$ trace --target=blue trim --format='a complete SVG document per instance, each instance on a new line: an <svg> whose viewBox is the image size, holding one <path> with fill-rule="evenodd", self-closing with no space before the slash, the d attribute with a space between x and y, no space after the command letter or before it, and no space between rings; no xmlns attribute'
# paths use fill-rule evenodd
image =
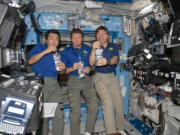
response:
<svg viewBox="0 0 180 135"><path fill-rule="evenodd" d="M156 133L155 133L154 129L153 129L147 125L147 124L140 120L132 114L129 114L128 116L128 120L138 131L142 133L142 135L160 135Z"/></svg>

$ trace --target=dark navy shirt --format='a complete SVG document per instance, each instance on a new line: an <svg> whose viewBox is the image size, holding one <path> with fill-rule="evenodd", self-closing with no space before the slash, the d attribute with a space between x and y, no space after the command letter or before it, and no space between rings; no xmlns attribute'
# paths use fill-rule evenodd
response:
<svg viewBox="0 0 180 135"><path fill-rule="evenodd" d="M63 61L67 68L72 67L73 67L73 64L77 62L80 62L80 60L84 63L84 67L89 66L90 66L89 63L89 57L91 50L92 49L88 46L84 44L83 44L81 48L82 49L77 49L72 46L74 45L71 45L64 50L61 55L62 57L62 61ZM79 76L78 71L79 70L77 70L70 72L69 75Z"/></svg>
<svg viewBox="0 0 180 135"><path fill-rule="evenodd" d="M119 58L118 45L113 43L108 43L107 47L105 49L104 46L101 46L101 47L103 50L103 57L109 59L110 59L114 56L118 56ZM103 66L99 66L95 67L95 72L104 73L113 73L115 71L116 65L107 65Z"/></svg>
<svg viewBox="0 0 180 135"><path fill-rule="evenodd" d="M53 56L54 52L51 52L51 53L44 55L40 60L33 64L32 65L32 69L34 72L43 76L50 77L54 77L58 76L58 72L56 70L54 61ZM30 52L28 54L28 58L31 58L29 57L35 54L37 54L43 51L48 48L47 44L38 44L33 48L32 48Z"/></svg>

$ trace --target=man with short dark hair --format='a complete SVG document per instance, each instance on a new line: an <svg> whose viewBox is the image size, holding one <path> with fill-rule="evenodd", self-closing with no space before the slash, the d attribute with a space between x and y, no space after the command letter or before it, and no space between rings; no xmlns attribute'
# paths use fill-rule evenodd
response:
<svg viewBox="0 0 180 135"><path fill-rule="evenodd" d="M56 68L53 56L57 52L57 48L59 44L60 37L60 33L57 30L51 29L46 32L45 38L46 40L46 44L38 44L32 49L31 50L28 55L28 63L32 65L32 70L36 73L44 77L44 83L42 91L43 95L43 103L58 103L54 116L52 119L52 135L63 135L64 127L64 114L62 100L62 91L57 81L57 77L59 73L56 69ZM49 119L48 118L44 118L43 120L42 135L48 135L48 131L49 127L48 123ZM60 70L65 70L65 66L63 62L58 62L58 66Z"/></svg>
<svg viewBox="0 0 180 135"><path fill-rule="evenodd" d="M93 80L95 84L95 89L100 97L102 104L104 118L106 130L108 135L120 135L124 133L124 127L123 122L124 118L123 111L123 101L122 96L117 78L114 74L116 66L118 63L119 54L118 51L118 47L116 44L108 42L108 31L106 27L102 26L101 26L96 29L95 34L97 41L94 42L92 48L89 60L90 61L90 65L94 67L95 69L95 74L93 78ZM97 50L101 48L101 52L99 52L102 56L97 59Z"/></svg>
<svg viewBox="0 0 180 135"><path fill-rule="evenodd" d="M67 68L66 72L69 76L68 84L67 84L69 95L69 100L71 109L70 114L70 134L73 135L80 135L80 97L81 93L85 100L87 108L87 115L86 120L85 131L84 135L91 135L94 131L95 124L98 110L97 97L92 84L91 79L88 74L90 73L91 69L89 63L89 57L91 49L86 45L82 43L83 39L83 33L79 28L75 28L71 31L70 36L72 41L72 45L71 45L64 50L62 54L62 60L65 64Z"/></svg>

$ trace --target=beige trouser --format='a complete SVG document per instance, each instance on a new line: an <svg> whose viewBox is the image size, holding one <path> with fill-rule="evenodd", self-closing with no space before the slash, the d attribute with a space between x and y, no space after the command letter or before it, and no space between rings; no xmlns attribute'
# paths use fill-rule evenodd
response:
<svg viewBox="0 0 180 135"><path fill-rule="evenodd" d="M98 105L96 93L93 87L91 79L87 76L83 79L78 78L80 77L73 76L69 76L68 85L69 99L71 108L70 115L70 129L71 135L80 135L80 115L81 111L80 106L80 95L82 95L85 99L86 104L87 108L87 112L85 128L85 132L93 133L97 116L98 110Z"/></svg>
<svg viewBox="0 0 180 135"><path fill-rule="evenodd" d="M110 73L106 74L102 73L96 73L94 76L95 89L100 97L102 104L104 118L105 124L106 129L108 134L115 133L119 132L117 131L120 130L124 130L124 122L123 107L123 103L122 94L121 93L119 84L117 79L114 73Z"/></svg>

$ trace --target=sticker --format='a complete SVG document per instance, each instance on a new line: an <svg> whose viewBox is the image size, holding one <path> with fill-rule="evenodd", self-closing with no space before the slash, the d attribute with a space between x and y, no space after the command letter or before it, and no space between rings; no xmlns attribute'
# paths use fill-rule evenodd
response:
<svg viewBox="0 0 180 135"><path fill-rule="evenodd" d="M85 50L82 51L84 52L82 52L84 56L85 56L89 53Z"/></svg>
<svg viewBox="0 0 180 135"><path fill-rule="evenodd" d="M127 88L126 87L122 87L121 90L123 98L124 97L126 93Z"/></svg>

